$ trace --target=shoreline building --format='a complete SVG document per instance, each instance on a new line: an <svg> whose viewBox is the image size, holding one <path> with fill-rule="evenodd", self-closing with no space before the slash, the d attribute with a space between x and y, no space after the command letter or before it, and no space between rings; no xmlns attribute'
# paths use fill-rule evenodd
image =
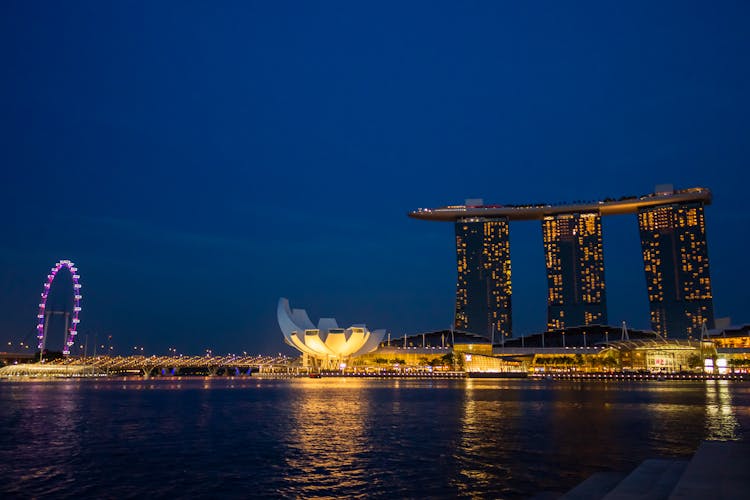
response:
<svg viewBox="0 0 750 500"><path fill-rule="evenodd" d="M574 326L598 324L607 324L601 215L592 212L550 215L542 218L542 225L548 285L548 293L547 330L554 330Z"/></svg>
<svg viewBox="0 0 750 500"><path fill-rule="evenodd" d="M704 322L709 329L714 328L714 319L703 201L639 208L638 218L649 301L651 322L653 330L664 337L682 337L685 331L688 337L699 337Z"/></svg>
<svg viewBox="0 0 750 500"><path fill-rule="evenodd" d="M384 329L372 331L368 330L365 325L353 325L347 328L340 328L334 318L320 318L316 327L312 322L304 309L291 309L288 299L280 298L277 307L277 320L286 344L302 352L304 366L320 369L343 369L351 358L374 351L382 341L386 333Z"/></svg>
<svg viewBox="0 0 750 500"><path fill-rule="evenodd" d="M465 204L432 209L421 208L408 214L412 218L455 223L457 272L455 327L498 340L512 335L512 300L509 222L523 220L540 220L542 225L548 285L547 330L608 323L601 216L637 214L639 223L652 327L659 334L673 338L687 338L698 334L703 323L713 328L713 309L703 207L711 203L711 190L699 187L675 191L670 185L658 186L653 194L565 204L485 205L482 199L466 200Z"/></svg>
<svg viewBox="0 0 750 500"><path fill-rule="evenodd" d="M502 337L511 335L511 268L508 218L475 218L458 218L455 225L457 268L457 277L455 319L454 323L456 329Z"/></svg>

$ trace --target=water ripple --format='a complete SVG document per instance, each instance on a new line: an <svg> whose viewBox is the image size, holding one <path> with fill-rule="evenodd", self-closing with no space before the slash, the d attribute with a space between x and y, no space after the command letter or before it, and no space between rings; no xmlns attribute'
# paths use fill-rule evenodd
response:
<svg viewBox="0 0 750 500"><path fill-rule="evenodd" d="M105 498L244 497L364 498L422 497L443 498L524 498L544 490L564 491L595 471L627 469L646 458L657 456L687 456L702 439L746 439L750 416L750 388L729 382L612 384L486 380L423 381L409 380L311 379L306 380L180 379L31 382L0 382L0 497L88 497Z"/></svg>

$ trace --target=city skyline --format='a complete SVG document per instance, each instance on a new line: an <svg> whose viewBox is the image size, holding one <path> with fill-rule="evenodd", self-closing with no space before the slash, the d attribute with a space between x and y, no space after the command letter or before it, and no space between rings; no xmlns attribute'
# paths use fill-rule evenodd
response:
<svg viewBox="0 0 750 500"><path fill-rule="evenodd" d="M281 349L273 312L279 296L306 306L312 316L336 315L347 325L363 319L396 335L447 328L455 318L455 229L405 218L412 207L449 205L474 197L498 204L571 201L648 192L658 183L711 187L714 199L705 216L710 252L715 315L746 323L750 270L743 264L750 218L744 199L750 180L747 151L750 70L745 62L750 37L742 22L750 13L743 2L717 8L699 3L604 5L462 5L417 3L405 5L253 5L90 4L72 2L40 8L13 0L0 5L0 48L7 76L0 83L4 112L0 120L2 243L0 250L0 335L7 340L35 339L39 297L49 267L64 258L78 265L84 292L78 337L110 334L116 348L191 352ZM647 330L650 314L636 219L626 216L602 220L608 322ZM533 333L546 328L548 283L540 222L510 224L514 334ZM49 305L66 305L70 289L64 272L50 290Z"/></svg>

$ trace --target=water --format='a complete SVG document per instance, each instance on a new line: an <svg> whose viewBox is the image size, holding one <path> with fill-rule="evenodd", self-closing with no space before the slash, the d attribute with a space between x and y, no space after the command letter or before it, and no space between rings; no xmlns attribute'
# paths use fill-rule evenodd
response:
<svg viewBox="0 0 750 500"><path fill-rule="evenodd" d="M463 497L524 498L543 491L565 491L596 471L631 469L647 457L689 457L702 439L748 440L750 424L750 384L738 382L552 382L524 380L421 380L318 379L273 380L188 378L143 380L133 379L36 382L0 382L0 496L129 498L218 497Z"/></svg>

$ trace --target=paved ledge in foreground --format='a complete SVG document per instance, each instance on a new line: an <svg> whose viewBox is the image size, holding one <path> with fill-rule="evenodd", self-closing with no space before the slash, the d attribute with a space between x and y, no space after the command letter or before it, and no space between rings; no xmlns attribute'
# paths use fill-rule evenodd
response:
<svg viewBox="0 0 750 500"><path fill-rule="evenodd" d="M593 475L559 498L566 500L593 500L597 499L614 500L685 500L702 499L721 500L750 498L750 443L731 441L705 441L699 447L695 454L689 461L676 459L650 459L643 462L629 474L614 472L604 472ZM542 493L535 498L546 499L556 497L551 493Z"/></svg>
<svg viewBox="0 0 750 500"><path fill-rule="evenodd" d="M737 499L750 497L750 443L742 442L730 442L708 441L702 443L670 496L670 500L702 498L709 498L713 500L726 499Z"/></svg>

